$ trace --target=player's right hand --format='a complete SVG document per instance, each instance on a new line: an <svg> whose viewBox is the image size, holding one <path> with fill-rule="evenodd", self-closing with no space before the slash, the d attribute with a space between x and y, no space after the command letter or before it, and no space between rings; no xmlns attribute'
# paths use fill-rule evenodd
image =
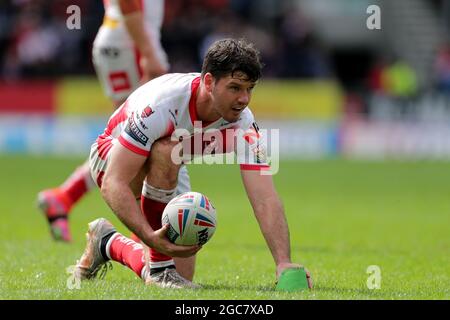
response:
<svg viewBox="0 0 450 320"><path fill-rule="evenodd" d="M167 255L171 257L188 257L192 256L198 252L202 247L198 245L188 246L183 246L177 245L169 241L166 235L170 224L166 224L158 230L154 231L154 232L150 237L152 243L148 245L152 248L163 254Z"/></svg>

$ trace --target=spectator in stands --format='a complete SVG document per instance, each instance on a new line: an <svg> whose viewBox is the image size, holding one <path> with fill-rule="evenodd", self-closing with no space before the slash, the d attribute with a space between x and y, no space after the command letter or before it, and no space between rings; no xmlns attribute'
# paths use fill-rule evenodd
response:
<svg viewBox="0 0 450 320"><path fill-rule="evenodd" d="M435 83L436 87L439 91L444 93L450 95L450 44L448 43L441 46L438 51L435 62L434 67Z"/></svg>

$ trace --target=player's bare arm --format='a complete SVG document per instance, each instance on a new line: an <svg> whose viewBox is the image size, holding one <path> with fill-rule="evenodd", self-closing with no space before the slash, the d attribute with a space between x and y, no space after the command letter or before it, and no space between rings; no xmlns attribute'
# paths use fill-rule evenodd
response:
<svg viewBox="0 0 450 320"><path fill-rule="evenodd" d="M274 259L276 266L276 274L278 278L282 271L288 268L297 268L302 266L291 263L289 231L282 203L275 189L272 176L268 175L261 175L259 171L241 170L242 179L248 196L264 237L268 245ZM310 289L312 284L308 278Z"/></svg>
<svg viewBox="0 0 450 320"><path fill-rule="evenodd" d="M136 201L136 197L140 195L140 191L142 187L142 177L145 173L141 171L147 159L147 157L136 154L128 150L119 143L116 143L111 150L111 154L110 163L105 173L101 189L102 196L120 220L148 246L170 256L187 257L195 254L198 250L198 246L178 246L168 241L165 235L168 226L164 226L159 230L154 231L143 215L139 206Z"/></svg>
<svg viewBox="0 0 450 320"><path fill-rule="evenodd" d="M290 252L289 233L282 204L274 188L273 184L272 177L268 175L261 175L258 171L242 170L241 174L246 191L259 224L271 251L276 264L287 263L291 262Z"/></svg>
<svg viewBox="0 0 450 320"><path fill-rule="evenodd" d="M156 52L149 36L144 26L144 18L139 0L119 0L119 4L124 17L124 21L129 34L139 51L141 56L139 61L143 74L141 80L143 83L162 75L168 72L167 68L160 62L156 55Z"/></svg>

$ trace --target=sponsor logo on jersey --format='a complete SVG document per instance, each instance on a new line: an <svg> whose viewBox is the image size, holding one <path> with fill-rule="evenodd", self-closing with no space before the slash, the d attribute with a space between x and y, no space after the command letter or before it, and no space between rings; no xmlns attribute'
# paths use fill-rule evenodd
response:
<svg viewBox="0 0 450 320"><path fill-rule="evenodd" d="M136 124L134 120L134 114L133 114L128 118L128 123L125 129L125 132L132 138L137 142L143 145L145 147L148 141L148 138L139 128Z"/></svg>
<svg viewBox="0 0 450 320"><path fill-rule="evenodd" d="M118 58L120 55L120 49L112 47L106 47L101 49L101 54L107 57L112 58Z"/></svg>
<svg viewBox="0 0 450 320"><path fill-rule="evenodd" d="M142 118L147 118L151 116L154 112L150 106L147 106L143 111L141 115Z"/></svg>
<svg viewBox="0 0 450 320"><path fill-rule="evenodd" d="M255 143L260 137L259 131L255 129L255 127L248 129L243 136L243 137L247 143L251 145Z"/></svg>
<svg viewBox="0 0 450 320"><path fill-rule="evenodd" d="M147 130L148 128L142 120L139 120L139 123L144 130Z"/></svg>

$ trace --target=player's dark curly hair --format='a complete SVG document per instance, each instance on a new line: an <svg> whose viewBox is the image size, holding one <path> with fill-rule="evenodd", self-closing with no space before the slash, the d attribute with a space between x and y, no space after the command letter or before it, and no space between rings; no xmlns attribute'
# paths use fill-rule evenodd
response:
<svg viewBox="0 0 450 320"><path fill-rule="evenodd" d="M250 81L255 82L261 77L263 64L260 61L260 54L253 44L249 43L242 39L238 40L229 38L217 41L210 46L205 56L202 68L202 77L207 73L211 73L217 80L228 75L233 76L234 73L239 71L245 73Z"/></svg>

